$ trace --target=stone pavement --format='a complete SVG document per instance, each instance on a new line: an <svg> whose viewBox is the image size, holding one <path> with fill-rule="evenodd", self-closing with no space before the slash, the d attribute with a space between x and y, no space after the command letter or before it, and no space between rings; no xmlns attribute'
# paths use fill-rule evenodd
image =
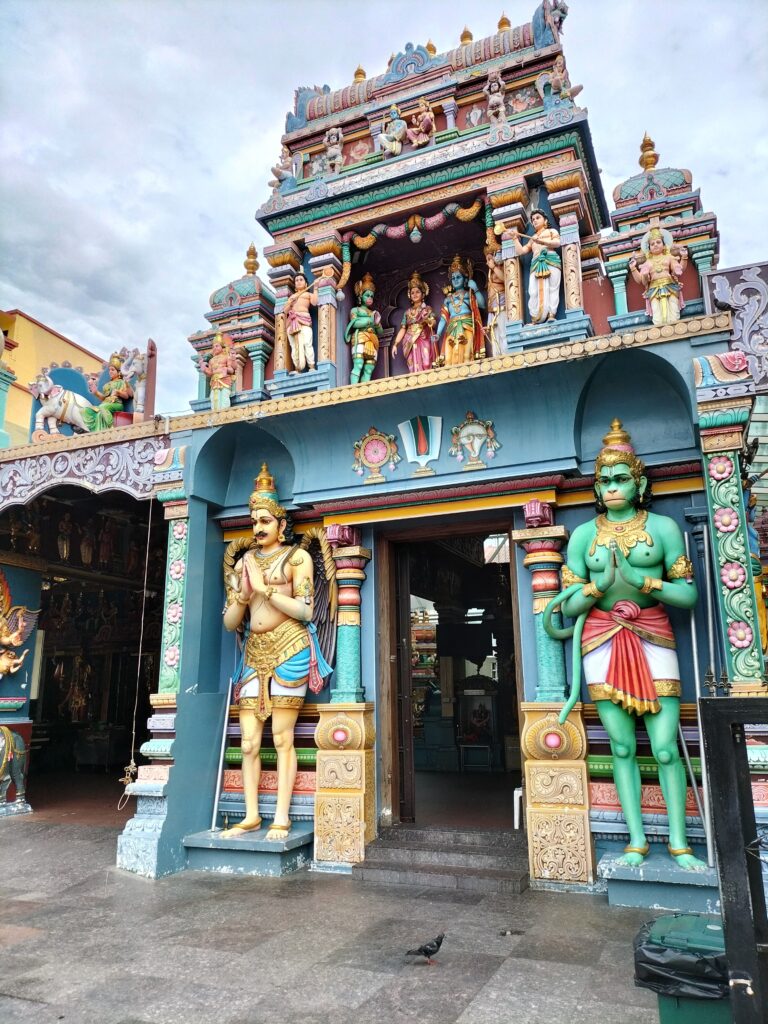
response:
<svg viewBox="0 0 768 1024"><path fill-rule="evenodd" d="M301 872L280 880L186 872L153 882L116 871L114 864L117 829L41 821L33 816L0 821L0 1020L4 1022L88 1024L394 1024L405 1021L433 1024L657 1024L656 996L633 985L632 938L651 913L643 910L609 908L604 897L527 892L515 897L361 884L346 876ZM447 934L437 967L404 956L405 951L444 930ZM523 934L501 936L507 927Z"/></svg>

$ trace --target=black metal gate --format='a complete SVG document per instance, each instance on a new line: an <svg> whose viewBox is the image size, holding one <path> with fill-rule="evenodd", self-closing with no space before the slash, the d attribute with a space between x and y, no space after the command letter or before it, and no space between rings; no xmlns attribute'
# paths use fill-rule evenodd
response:
<svg viewBox="0 0 768 1024"><path fill-rule="evenodd" d="M723 923L731 989L731 1003L735 1024L766 1024L768 1020L768 924L763 874L768 872L768 828L757 828L747 752L748 726L768 726L768 698L737 698L704 698L700 700L703 737L709 776L713 826L721 891Z"/></svg>

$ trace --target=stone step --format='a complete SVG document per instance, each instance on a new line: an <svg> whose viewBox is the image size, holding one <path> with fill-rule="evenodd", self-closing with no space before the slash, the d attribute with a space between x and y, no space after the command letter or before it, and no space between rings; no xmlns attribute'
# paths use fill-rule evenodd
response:
<svg viewBox="0 0 768 1024"><path fill-rule="evenodd" d="M528 867L513 872L495 869L479 869L418 866L398 866L366 858L364 862L353 867L352 876L362 882L400 885L418 887L432 887L485 893L518 894L528 888Z"/></svg>
<svg viewBox="0 0 768 1024"><path fill-rule="evenodd" d="M410 825L395 825L381 831L379 839L383 842L432 844L440 846L449 845L463 848L486 847L518 847L527 852L527 846L524 832L498 829L474 829Z"/></svg>
<svg viewBox="0 0 768 1024"><path fill-rule="evenodd" d="M314 827L312 822L294 820L291 830L285 839L275 841L266 839L268 824L266 820L262 828L235 838L222 839L220 831L207 830L185 836L182 842L187 852L187 865L192 870L215 871L220 873L247 874L262 876L280 876L309 866L313 857Z"/></svg>
<svg viewBox="0 0 768 1024"><path fill-rule="evenodd" d="M524 846L492 846L484 847L475 845L464 847L448 844L437 844L418 842L400 842L376 840L366 848L366 859L370 858L379 863L394 865L437 867L485 868L514 871L519 868L527 869L527 851Z"/></svg>

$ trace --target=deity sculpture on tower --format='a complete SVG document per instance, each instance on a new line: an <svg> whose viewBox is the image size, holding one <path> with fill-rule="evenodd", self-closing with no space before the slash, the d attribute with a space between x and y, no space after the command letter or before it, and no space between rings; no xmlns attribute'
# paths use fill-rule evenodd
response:
<svg viewBox="0 0 768 1024"><path fill-rule="evenodd" d="M318 304L317 294L318 280L313 282L312 289L308 288L307 279L303 271L295 275L293 294L288 297L284 309L287 320L287 329L294 372L300 372L315 368L315 358L310 307Z"/></svg>
<svg viewBox="0 0 768 1024"><path fill-rule="evenodd" d="M534 234L521 236L515 226L511 230L512 237L517 255L521 256L530 252L532 256L529 272L528 297L529 313L533 324L556 320L559 303L560 285L562 277L562 266L560 254L556 251L561 247L560 233L549 225L546 213L540 209L534 209L530 215ZM524 245L519 241L520 237L528 239Z"/></svg>
<svg viewBox="0 0 768 1024"><path fill-rule="evenodd" d="M485 298L472 277L473 265L469 258L455 255L449 267L451 285L445 289L445 301L441 310L437 330L437 342L442 341L442 350L434 365L457 365L485 357L485 340L480 313L485 307Z"/></svg>
<svg viewBox="0 0 768 1024"><path fill-rule="evenodd" d="M393 103L389 109L389 113L382 126L382 130L379 138L382 152L386 155L398 156L401 152L403 143L407 137L408 127L400 112L398 105Z"/></svg>
<svg viewBox="0 0 768 1024"><path fill-rule="evenodd" d="M429 285L424 281L419 272L415 271L411 276L408 283L408 294L411 304L403 316L400 328L395 336L392 348L392 357L397 355L398 348L402 343L402 350L410 372L416 372L432 368L436 355L434 337L435 318L432 308L424 302L429 293Z"/></svg>
<svg viewBox="0 0 768 1024"><path fill-rule="evenodd" d="M506 86L499 69L497 68L489 71L488 78L483 90L487 98L486 112L490 126L499 126L505 124L507 120L507 113L504 96Z"/></svg>
<svg viewBox="0 0 768 1024"><path fill-rule="evenodd" d="M574 530L567 549L567 563L562 572L564 591L549 604L543 616L548 634L559 639L573 638L573 667L570 696L559 717L562 724L580 697L582 672L610 742L615 784L630 836L622 860L632 866L641 865L649 850L641 809L641 776L636 754L637 719L643 718L650 741L668 814L669 853L683 869L701 870L706 866L694 856L686 838L686 776L678 748L681 685L674 633L664 605L690 610L698 600L692 565L686 554L682 531L672 518L649 512L650 490L643 462L636 456L629 435L615 418L596 461L594 484L598 515ZM552 613L558 605L577 622L573 628L562 629L552 624Z"/></svg>
<svg viewBox="0 0 768 1024"><path fill-rule="evenodd" d="M326 160L328 169L332 174L338 174L341 170L344 164L343 143L344 139L341 127L337 126L332 126L326 133L323 142L325 149Z"/></svg>
<svg viewBox="0 0 768 1024"><path fill-rule="evenodd" d="M418 108L411 118L412 127L408 128L406 132L408 139L416 149L427 145L431 142L435 132L435 117L429 102L425 97L420 97Z"/></svg>
<svg viewBox="0 0 768 1024"><path fill-rule="evenodd" d="M212 345L212 355L207 359L201 358L198 364L199 368L210 380L210 386L211 409L215 411L230 408L232 392L236 377L237 363L231 337L217 333L214 338Z"/></svg>
<svg viewBox="0 0 768 1024"><path fill-rule="evenodd" d="M90 377L88 384L89 391L98 399L100 404L96 407L88 406L82 409L82 418L88 431L97 431L108 429L113 425L115 412L123 410L125 402L130 400L133 396L133 391L122 375L122 369L123 361L118 353L113 353L110 358L108 366L109 379L103 384L102 391L98 389L96 377Z"/></svg>
<svg viewBox="0 0 768 1024"><path fill-rule="evenodd" d="M681 282L688 256L686 247L673 247L671 234L664 229L654 227L644 235L641 244L642 254L639 261L635 258L630 260L629 266L633 279L645 289L646 309L655 327L678 323L683 305Z"/></svg>
<svg viewBox="0 0 768 1024"><path fill-rule="evenodd" d="M284 840L291 827L289 811L297 770L294 728L308 689L317 694L323 687L323 678L330 675L335 643L336 588L333 558L322 530L311 531L311 540L320 546L314 556L302 545L292 545L286 541L287 513L278 500L274 479L264 463L249 501L254 540L235 540L229 544L223 561L227 596L223 622L227 630L240 632L243 646L242 668L235 682L235 699L239 709L245 818L222 835L230 839L262 827L258 795L261 772L260 752L265 721L271 716L273 741L277 754L277 800L274 818L265 837L270 840Z"/></svg>
<svg viewBox="0 0 768 1024"><path fill-rule="evenodd" d="M345 340L351 345L352 365L350 384L370 381L377 362L379 347L379 340L383 332L380 313L373 309L375 290L375 284L370 274L366 272L362 279L355 284L355 292L359 304L350 310L350 319L345 332Z"/></svg>

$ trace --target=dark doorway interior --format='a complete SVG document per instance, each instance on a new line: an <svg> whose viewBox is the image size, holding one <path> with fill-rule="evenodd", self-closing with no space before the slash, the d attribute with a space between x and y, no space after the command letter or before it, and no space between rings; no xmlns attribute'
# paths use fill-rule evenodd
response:
<svg viewBox="0 0 768 1024"><path fill-rule="evenodd" d="M423 825L510 829L513 824L513 790L520 785L519 723L515 679L508 534L482 533L398 545L398 616L400 643L399 673L400 819Z"/></svg>
<svg viewBox="0 0 768 1024"><path fill-rule="evenodd" d="M59 820L114 824L114 808L124 788L117 781L131 757L136 722L135 753L147 737L147 720L151 713L149 695L157 689L167 531L157 502L139 501L117 491L94 497L76 487L62 486L21 508L11 510L0 518L0 550L26 556L42 573L42 587L34 663L30 681L31 746L26 796L34 810ZM146 592L143 584L148 553ZM130 817L131 805L122 814Z"/></svg>

